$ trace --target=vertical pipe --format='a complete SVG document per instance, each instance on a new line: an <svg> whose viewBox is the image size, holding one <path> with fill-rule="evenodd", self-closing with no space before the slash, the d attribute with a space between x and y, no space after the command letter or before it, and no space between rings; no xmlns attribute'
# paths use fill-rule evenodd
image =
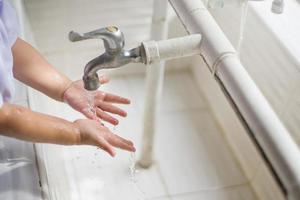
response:
<svg viewBox="0 0 300 200"><path fill-rule="evenodd" d="M156 117L163 84L164 68L165 62L158 62L153 64L147 68L146 87L145 101L143 129L142 146L142 150L140 159L138 162L139 165L146 168L151 166L153 159L153 143L156 125ZM151 29L151 39L156 40L162 40L167 38L167 8L168 4L167 0L154 0L153 5L153 11Z"/></svg>

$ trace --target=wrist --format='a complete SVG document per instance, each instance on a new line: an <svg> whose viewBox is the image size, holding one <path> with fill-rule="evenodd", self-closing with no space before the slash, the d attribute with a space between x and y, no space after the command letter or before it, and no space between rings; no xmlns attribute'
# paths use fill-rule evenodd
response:
<svg viewBox="0 0 300 200"><path fill-rule="evenodd" d="M12 111L12 106L6 103L4 103L0 109L0 127L1 131L6 130L9 126L9 122L11 117Z"/></svg>
<svg viewBox="0 0 300 200"><path fill-rule="evenodd" d="M76 123L76 121L72 123L73 125L73 129L74 129L73 131L75 135L75 138L74 145L78 145L82 144L82 139L79 125Z"/></svg>
<svg viewBox="0 0 300 200"><path fill-rule="evenodd" d="M68 80L64 85L64 86L60 93L60 100L61 102L65 102L66 101L65 96L67 90L72 86L73 82L74 81Z"/></svg>

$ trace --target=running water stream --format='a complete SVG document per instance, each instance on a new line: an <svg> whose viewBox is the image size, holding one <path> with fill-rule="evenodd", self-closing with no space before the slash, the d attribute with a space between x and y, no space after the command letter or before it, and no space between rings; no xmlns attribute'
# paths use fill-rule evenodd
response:
<svg viewBox="0 0 300 200"><path fill-rule="evenodd" d="M88 102L88 109L87 107L88 111L89 112L93 113L94 116L96 116L96 111L94 101L94 96L93 94L88 92L87 94Z"/></svg>
<svg viewBox="0 0 300 200"><path fill-rule="evenodd" d="M137 169L136 171L135 162L136 164L135 153L133 152L131 153L130 154L130 164L129 168L130 172L130 180L135 183L137 182L136 175Z"/></svg>
<svg viewBox="0 0 300 200"><path fill-rule="evenodd" d="M138 194L138 200L146 200L147 198L145 193L138 184L138 180L136 176L138 172L138 170L136 168L136 162L135 153L133 152L131 153L130 154L130 160L129 158L130 162L129 166L130 174L130 180L138 193L137 196Z"/></svg>

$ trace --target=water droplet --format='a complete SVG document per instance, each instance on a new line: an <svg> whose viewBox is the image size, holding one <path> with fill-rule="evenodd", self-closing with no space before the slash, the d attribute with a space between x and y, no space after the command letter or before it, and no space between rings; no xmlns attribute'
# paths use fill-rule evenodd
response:
<svg viewBox="0 0 300 200"><path fill-rule="evenodd" d="M96 115L96 113L94 99L94 95L91 93L87 93L88 106L87 111L93 113L93 115L97 116Z"/></svg>

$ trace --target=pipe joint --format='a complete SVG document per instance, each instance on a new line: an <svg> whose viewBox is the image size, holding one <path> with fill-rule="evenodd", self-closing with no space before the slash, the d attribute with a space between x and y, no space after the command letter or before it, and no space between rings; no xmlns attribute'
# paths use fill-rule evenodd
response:
<svg viewBox="0 0 300 200"><path fill-rule="evenodd" d="M144 64L149 65L155 62L159 62L159 61L190 56L195 55L199 55L201 50L200 48L201 46L201 40L202 38L200 34L192 34L192 35L181 37L166 40L156 41L143 42L142 45L142 60Z"/></svg>

